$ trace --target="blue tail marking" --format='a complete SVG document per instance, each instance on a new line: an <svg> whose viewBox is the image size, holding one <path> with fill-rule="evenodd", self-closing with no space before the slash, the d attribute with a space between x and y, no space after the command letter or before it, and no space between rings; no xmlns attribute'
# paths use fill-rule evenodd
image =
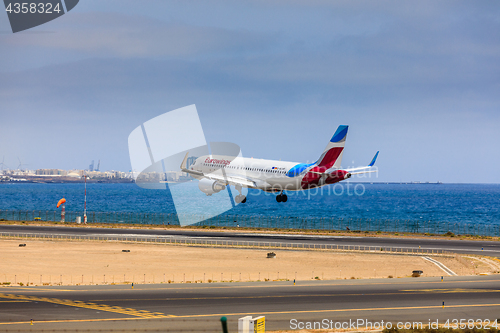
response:
<svg viewBox="0 0 500 333"><path fill-rule="evenodd" d="M346 125L340 125L337 129L335 133L331 139L330 142L338 142L342 140L346 135L348 130L348 126Z"/></svg>

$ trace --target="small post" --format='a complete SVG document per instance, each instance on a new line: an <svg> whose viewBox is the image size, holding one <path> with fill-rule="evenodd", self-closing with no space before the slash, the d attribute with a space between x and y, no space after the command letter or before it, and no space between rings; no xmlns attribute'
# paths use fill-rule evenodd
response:
<svg viewBox="0 0 500 333"><path fill-rule="evenodd" d="M63 202L61 210L61 222L65 222L65 205Z"/></svg>
<svg viewBox="0 0 500 333"><path fill-rule="evenodd" d="M443 282L444 278L445 277L441 276L441 282Z"/></svg>
<svg viewBox="0 0 500 333"><path fill-rule="evenodd" d="M227 319L224 315L220 320L222 325L223 333L228 333L227 323Z"/></svg>
<svg viewBox="0 0 500 333"><path fill-rule="evenodd" d="M33 325L33 319L31 319L30 325Z"/></svg>
<svg viewBox="0 0 500 333"><path fill-rule="evenodd" d="M293 283L294 285L295 287L296 282L295 278Z"/></svg>
<svg viewBox="0 0 500 333"><path fill-rule="evenodd" d="M133 289L134 287L134 283L132 282L131 288Z"/></svg>
<svg viewBox="0 0 500 333"><path fill-rule="evenodd" d="M87 213L86 209L87 197L86 191L87 193L87 175L85 174L83 175L84 179L84 184L85 182L84 188L85 186L84 193L84 219L83 223L86 224L87 224Z"/></svg>

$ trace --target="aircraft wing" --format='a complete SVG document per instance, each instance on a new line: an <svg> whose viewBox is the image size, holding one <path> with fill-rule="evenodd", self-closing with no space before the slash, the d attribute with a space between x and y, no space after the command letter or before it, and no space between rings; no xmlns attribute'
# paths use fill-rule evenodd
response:
<svg viewBox="0 0 500 333"><path fill-rule="evenodd" d="M212 174L205 174L204 177L210 179L219 181L226 184L226 185L241 186L245 187L256 188L257 187L255 182L249 179L243 178L243 177L227 175L226 176L210 173Z"/></svg>

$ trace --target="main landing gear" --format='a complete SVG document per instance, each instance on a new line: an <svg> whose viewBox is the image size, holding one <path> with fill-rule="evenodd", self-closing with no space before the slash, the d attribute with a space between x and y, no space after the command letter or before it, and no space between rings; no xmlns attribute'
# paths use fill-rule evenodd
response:
<svg viewBox="0 0 500 333"><path fill-rule="evenodd" d="M276 196L276 200L278 203L283 202L287 202L287 198L288 199L286 194L282 194L284 193L282 191L280 194Z"/></svg>
<svg viewBox="0 0 500 333"><path fill-rule="evenodd" d="M235 188L239 193L240 194L235 197L235 201L238 205L240 203L245 203L246 201L246 195L245 197L242 193L242 187L240 186L235 186Z"/></svg>
<svg viewBox="0 0 500 333"><path fill-rule="evenodd" d="M245 203L246 201L246 196L242 195L238 195L235 197L235 201L237 204L241 203Z"/></svg>

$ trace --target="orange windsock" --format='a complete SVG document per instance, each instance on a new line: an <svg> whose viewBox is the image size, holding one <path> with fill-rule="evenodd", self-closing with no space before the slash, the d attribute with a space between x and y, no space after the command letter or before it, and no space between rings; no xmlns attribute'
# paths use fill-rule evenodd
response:
<svg viewBox="0 0 500 333"><path fill-rule="evenodd" d="M63 197L62 200L61 198L57 204L57 208L61 207L59 206L65 203L66 201L65 197L64 199Z"/></svg>

